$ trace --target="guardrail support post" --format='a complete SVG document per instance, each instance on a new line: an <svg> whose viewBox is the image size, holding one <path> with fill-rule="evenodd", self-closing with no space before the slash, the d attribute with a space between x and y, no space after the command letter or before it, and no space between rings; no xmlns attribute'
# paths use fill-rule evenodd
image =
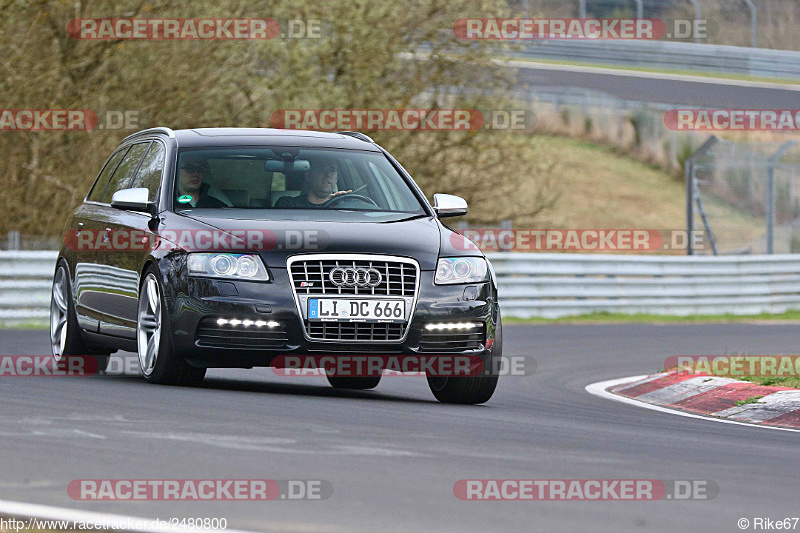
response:
<svg viewBox="0 0 800 533"><path fill-rule="evenodd" d="M13 250L15 251L20 249L20 235L19 231L13 230L8 232L7 239L8 237L8 250Z"/></svg>
<svg viewBox="0 0 800 533"><path fill-rule="evenodd" d="M703 155L709 150L718 142L718 138L712 135L696 150L685 160L685 175L687 202L686 206L687 220L687 255L694 255L693 237L694 225L694 202L699 199L699 192L696 187L694 163L699 157ZM709 234L708 236L715 256L717 253L715 241L706 220L702 210L702 205L700 205L701 213L703 216L705 229ZM698 194L697 198L694 197Z"/></svg>
<svg viewBox="0 0 800 533"><path fill-rule="evenodd" d="M644 18L643 11L643 0L633 0L636 4L636 19L640 19Z"/></svg>
<svg viewBox="0 0 800 533"><path fill-rule="evenodd" d="M750 10L751 16L751 47L757 48L757 12L756 7L751 0L743 0L744 2Z"/></svg>
<svg viewBox="0 0 800 533"><path fill-rule="evenodd" d="M701 19L702 13L701 5L699 0L689 0L694 7L695 11L695 19L694 17L695 23ZM693 33L695 33L695 43L700 43L701 41L700 37L697 34L696 30L693 29Z"/></svg>
<svg viewBox="0 0 800 533"><path fill-rule="evenodd" d="M774 254L774 229L776 221L776 197L774 171L776 165L789 148L790 148L798 141L787 141L769 158L767 170L768 174L767 193L767 254Z"/></svg>
<svg viewBox="0 0 800 533"><path fill-rule="evenodd" d="M578 0L579 12L579 18L584 19L586 18L586 0Z"/></svg>

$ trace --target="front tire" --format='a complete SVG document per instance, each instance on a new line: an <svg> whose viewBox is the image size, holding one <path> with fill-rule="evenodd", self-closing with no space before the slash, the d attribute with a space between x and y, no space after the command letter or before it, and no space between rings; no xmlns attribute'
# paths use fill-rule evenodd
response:
<svg viewBox="0 0 800 533"><path fill-rule="evenodd" d="M472 405L485 403L492 397L497 385L499 377L495 370L495 364L502 356L502 325L500 316L498 311L497 323L494 341L490 356L484 364L483 372L479 376L458 377L450 376L446 377L429 375L427 379L430 388L437 400L443 403L468 404Z"/></svg>
<svg viewBox="0 0 800 533"><path fill-rule="evenodd" d="M137 348L141 370L146 380L152 383L162 384L191 385L202 383L207 369L192 367L176 354L172 346L169 320L165 318L166 303L157 270L151 267L146 270L139 292L137 319Z"/></svg>

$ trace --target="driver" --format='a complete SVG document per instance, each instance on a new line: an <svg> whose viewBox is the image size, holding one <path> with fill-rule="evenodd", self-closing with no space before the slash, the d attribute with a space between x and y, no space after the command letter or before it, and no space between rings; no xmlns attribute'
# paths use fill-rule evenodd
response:
<svg viewBox="0 0 800 533"><path fill-rule="evenodd" d="M182 157L179 169L179 175L177 191L179 203L186 206L205 208L220 208L226 206L223 202L208 194L210 186L203 182L204 175L208 170L208 166L205 160L198 156L193 154L188 154Z"/></svg>
<svg viewBox="0 0 800 533"><path fill-rule="evenodd" d="M331 164L323 167L310 170L306 175L304 187L307 191L306 195L301 194L296 197L285 196L278 199L275 206L279 208L315 208L320 206L335 197L352 192L352 190L346 190L335 192L338 179L338 171L335 165Z"/></svg>

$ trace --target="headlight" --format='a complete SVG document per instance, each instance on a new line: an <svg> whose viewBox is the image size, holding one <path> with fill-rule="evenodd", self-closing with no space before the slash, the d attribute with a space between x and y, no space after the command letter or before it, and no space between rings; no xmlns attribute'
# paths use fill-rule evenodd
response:
<svg viewBox="0 0 800 533"><path fill-rule="evenodd" d="M244 254L214 253L191 253L188 257L188 270L190 276L245 280L252 281L269 281L269 275L260 258L256 255Z"/></svg>
<svg viewBox="0 0 800 533"><path fill-rule="evenodd" d="M485 282L489 280L487 264L485 259L477 257L457 257L453 258L439 258L435 278L435 284L455 284Z"/></svg>

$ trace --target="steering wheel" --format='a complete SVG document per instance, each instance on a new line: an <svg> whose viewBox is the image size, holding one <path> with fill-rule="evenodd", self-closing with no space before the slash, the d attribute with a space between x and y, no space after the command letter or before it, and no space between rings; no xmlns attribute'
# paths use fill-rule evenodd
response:
<svg viewBox="0 0 800 533"><path fill-rule="evenodd" d="M377 203L369 197L362 195L354 193L346 193L334 197L320 205L323 207L331 207L339 202L344 199L356 199L370 204L376 207L379 207Z"/></svg>

